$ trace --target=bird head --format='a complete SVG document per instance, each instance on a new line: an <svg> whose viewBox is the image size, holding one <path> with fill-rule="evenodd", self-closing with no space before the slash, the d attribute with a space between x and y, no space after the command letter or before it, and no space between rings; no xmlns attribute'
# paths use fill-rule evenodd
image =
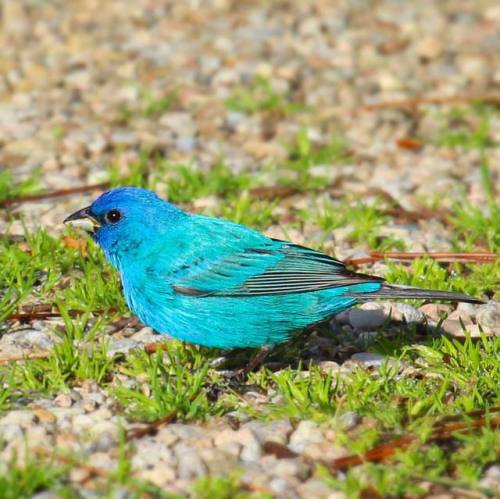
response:
<svg viewBox="0 0 500 499"><path fill-rule="evenodd" d="M110 260L114 263L120 258L121 254L136 251L145 245L150 246L153 241L171 228L175 218L185 214L182 210L158 197L154 192L144 189L129 187L122 187L105 192L90 205L75 212L65 219L63 223L74 223L78 221L78 225L91 234L92 238L100 245Z"/></svg>

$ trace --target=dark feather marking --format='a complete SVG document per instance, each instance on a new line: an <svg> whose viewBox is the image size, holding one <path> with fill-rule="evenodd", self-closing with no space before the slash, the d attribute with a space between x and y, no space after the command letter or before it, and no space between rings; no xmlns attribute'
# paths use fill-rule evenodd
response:
<svg viewBox="0 0 500 499"><path fill-rule="evenodd" d="M248 252L262 254L274 254L275 252L275 250L268 250L256 248L249 248L244 250L246 251L244 252Z"/></svg>
<svg viewBox="0 0 500 499"><path fill-rule="evenodd" d="M207 296L211 294L212 294L212 292L195 288L175 285L171 288L176 292L183 295L197 297Z"/></svg>

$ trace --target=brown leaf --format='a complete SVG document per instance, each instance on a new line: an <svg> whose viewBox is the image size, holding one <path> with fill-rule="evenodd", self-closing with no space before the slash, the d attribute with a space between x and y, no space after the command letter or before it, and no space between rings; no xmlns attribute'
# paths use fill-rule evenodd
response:
<svg viewBox="0 0 500 499"><path fill-rule="evenodd" d="M74 249L80 252L83 256L87 256L88 254L88 245L86 240L82 239L76 239L72 237L68 236L64 236L66 237L63 237L63 243L67 248Z"/></svg>
<svg viewBox="0 0 500 499"><path fill-rule="evenodd" d="M276 458L281 459L294 458L299 455L293 451L285 445L272 441L266 441L263 445L263 450L265 454L270 454L275 456Z"/></svg>
<svg viewBox="0 0 500 499"><path fill-rule="evenodd" d="M27 202L31 202L65 196L73 194L105 189L109 186L109 182L104 182L102 183L88 185L42 193L11 198L0 201L0 209L11 205Z"/></svg>
<svg viewBox="0 0 500 499"><path fill-rule="evenodd" d="M413 152L418 152L422 149L423 145L422 142L419 141L415 139L407 137L399 138L396 142L397 146L403 149L412 151Z"/></svg>

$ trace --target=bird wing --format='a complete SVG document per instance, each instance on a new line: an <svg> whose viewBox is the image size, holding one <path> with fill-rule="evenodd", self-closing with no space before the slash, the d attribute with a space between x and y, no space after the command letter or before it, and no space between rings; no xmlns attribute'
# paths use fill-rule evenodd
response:
<svg viewBox="0 0 500 499"><path fill-rule="evenodd" d="M384 279L350 272L343 263L320 252L291 243L266 238L256 244L249 245L219 259L208 263L204 260L190 266L188 271L173 284L173 289L178 293L195 297L211 296L242 297L263 296L310 292L368 282L378 282Z"/></svg>

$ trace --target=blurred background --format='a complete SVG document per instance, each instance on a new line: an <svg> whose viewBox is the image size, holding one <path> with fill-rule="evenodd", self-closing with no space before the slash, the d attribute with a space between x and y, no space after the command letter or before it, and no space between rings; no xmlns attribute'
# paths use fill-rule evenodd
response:
<svg viewBox="0 0 500 499"><path fill-rule="evenodd" d="M0 0L0 497L188 497L226 499L230 497L369 498L394 497L494 497L500 490L498 413L499 397L500 306L498 300L500 237L500 2L496 0L303 0L283 1L261 0ZM285 345L242 385L221 375L216 358L221 353L171 341L134 321L123 299L119 279L97 247L76 230L63 228L62 219L116 184L145 186L187 209L240 222L275 236L350 259L351 268L385 277L389 282L464 292L490 301L483 305L404 302L369 303L336 316L329 324ZM373 456L391 457L390 440L397 457L381 464L365 463L346 470L336 460L370 450ZM433 252L433 258L419 259L407 252ZM472 429L476 433L455 435L453 428Z"/></svg>
<svg viewBox="0 0 500 499"><path fill-rule="evenodd" d="M340 253L354 244L382 248L449 249L453 238L438 215L458 201L483 210L493 205L499 169L500 7L496 1L287 1L185 1L3 0L0 66L0 160L2 197L104 183L145 185L192 209L227 217L270 231L274 235L317 245L328 243L334 228ZM59 230L62 216L96 195L97 191L21 206L30 222ZM403 216L401 209L416 212L421 216ZM473 243L485 243L484 238L472 236ZM373 205L376 214L359 206Z"/></svg>

